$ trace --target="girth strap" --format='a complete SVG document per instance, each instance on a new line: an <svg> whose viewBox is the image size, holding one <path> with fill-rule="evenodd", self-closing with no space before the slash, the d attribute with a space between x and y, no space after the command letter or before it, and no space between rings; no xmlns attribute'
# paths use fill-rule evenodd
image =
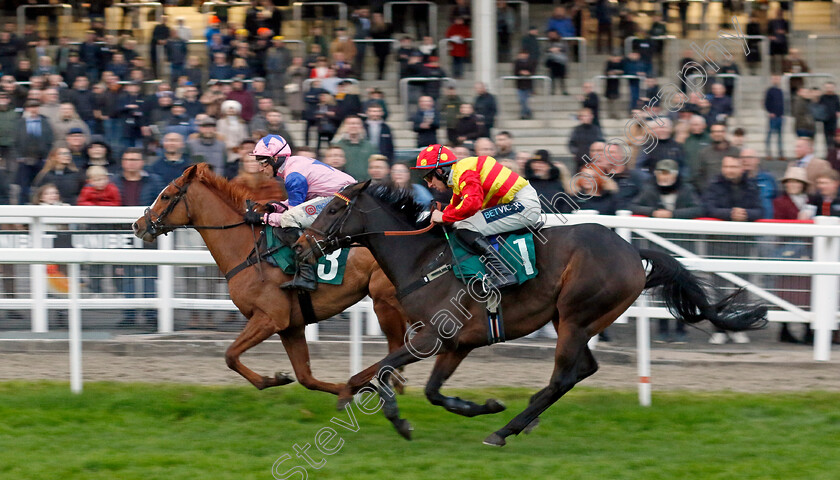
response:
<svg viewBox="0 0 840 480"><path fill-rule="evenodd" d="M442 276L454 267L450 264L446 264L430 272L426 275L411 283L409 285L397 292L397 299L399 300L416 290L426 285L432 281Z"/></svg>

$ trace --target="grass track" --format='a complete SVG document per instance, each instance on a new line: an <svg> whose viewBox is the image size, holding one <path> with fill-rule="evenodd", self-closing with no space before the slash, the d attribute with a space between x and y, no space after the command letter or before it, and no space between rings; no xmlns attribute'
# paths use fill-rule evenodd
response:
<svg viewBox="0 0 840 480"><path fill-rule="evenodd" d="M259 392L249 387L211 387L146 384L88 383L82 396L72 396L66 383L40 382L4 382L0 384L0 479L168 480L181 479L272 479L271 466L283 453L293 456L277 469L278 477L296 465L306 466L309 479L587 479L809 479L840 479L840 457L837 452L840 435L840 394L815 392L769 395L722 393L655 393L653 408L638 407L635 393L585 388L574 390L543 415L541 426L529 436L511 437L503 450L484 446L480 441L523 409L531 392L520 389L474 390L457 392L463 397L478 400L491 396L504 400L509 410L494 416L466 419L429 405L419 393L400 397L403 416L413 422L415 441L407 442L398 437L381 414L367 416L354 407L360 430L351 432L329 422L332 417L349 418L335 411L333 396L305 391L297 386ZM311 458L327 462L318 471L294 456L293 444L312 443L316 432L327 425L336 429L345 443L337 454L326 456L311 447Z"/></svg>

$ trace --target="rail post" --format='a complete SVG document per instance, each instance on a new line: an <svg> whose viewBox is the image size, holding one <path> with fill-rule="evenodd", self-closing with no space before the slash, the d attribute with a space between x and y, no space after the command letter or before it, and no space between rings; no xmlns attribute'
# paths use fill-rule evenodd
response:
<svg viewBox="0 0 840 480"><path fill-rule="evenodd" d="M78 394L82 392L83 385L82 374L82 363L81 312L79 304L80 290L79 282L80 276L80 265L77 263L68 264L69 284L68 332L69 340L70 370L70 381L72 393Z"/></svg>
<svg viewBox="0 0 840 480"><path fill-rule="evenodd" d="M174 265L162 265L158 267L158 283L157 287L158 303L158 333L172 333L174 330L174 316L173 303L174 281ZM174 250L174 235L161 235L157 240L159 250Z"/></svg>
<svg viewBox="0 0 840 480"><path fill-rule="evenodd" d="M32 301L31 312L31 331L37 333L44 333L48 331L48 322L46 302L46 265L42 264L32 264L30 267L30 292ZM33 217L29 227L31 248L44 248L43 241L45 233L45 226L40 217Z"/></svg>
<svg viewBox="0 0 840 480"><path fill-rule="evenodd" d="M811 299L812 327L814 331L814 361L830 361L832 330L837 327L836 315L838 308L838 289L840 282L837 275L812 275L812 282ZM840 241L837 237L817 236L814 240L814 262L830 262L840 260ZM816 216L815 225L840 225L840 217Z"/></svg>
<svg viewBox="0 0 840 480"><path fill-rule="evenodd" d="M362 370L362 305L358 304L351 306L350 313L350 376L354 375Z"/></svg>
<svg viewBox="0 0 840 480"><path fill-rule="evenodd" d="M643 292L637 301L641 313L636 318L637 354L637 366L639 378L638 388L639 402L641 406L648 407L651 405L651 385L650 381L651 375L650 352L650 329L648 313L647 314L648 302L647 295Z"/></svg>
<svg viewBox="0 0 840 480"><path fill-rule="evenodd" d="M628 228L616 228L615 232L626 241L629 243L632 243L632 231ZM620 324L624 324L628 323L628 316L626 312L623 312L614 323ZM632 211L628 210L618 210L616 213L617 216L626 217L632 216Z"/></svg>

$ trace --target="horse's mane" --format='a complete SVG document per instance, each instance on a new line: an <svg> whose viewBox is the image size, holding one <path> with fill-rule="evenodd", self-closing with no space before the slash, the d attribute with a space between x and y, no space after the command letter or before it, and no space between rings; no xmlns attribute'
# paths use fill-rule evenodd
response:
<svg viewBox="0 0 840 480"><path fill-rule="evenodd" d="M220 197L230 206L236 211L240 212L244 210L246 200L254 198L254 193L247 186L230 183L225 177L215 174L207 164L203 163L196 165L196 179L206 186L218 192Z"/></svg>
<svg viewBox="0 0 840 480"><path fill-rule="evenodd" d="M400 188L392 185L384 184L377 184L367 188L365 192L375 199L380 200L391 209L397 213L410 225L418 227L418 218L419 214L426 210L426 206L417 203L414 198L413 191L411 188Z"/></svg>

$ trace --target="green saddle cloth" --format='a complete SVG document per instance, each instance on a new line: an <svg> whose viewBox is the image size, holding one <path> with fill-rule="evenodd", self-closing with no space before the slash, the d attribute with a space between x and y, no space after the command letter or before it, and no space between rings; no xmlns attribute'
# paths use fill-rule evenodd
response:
<svg viewBox="0 0 840 480"><path fill-rule="evenodd" d="M532 234L528 232L523 234L499 235L488 237L490 242L509 266L515 270L518 284L522 283L537 276L538 272L536 268L535 249ZM479 257L468 251L456 238L452 243L456 259L453 269L457 277L466 283L474 277L485 274L484 267Z"/></svg>
<svg viewBox="0 0 840 480"><path fill-rule="evenodd" d="M342 283L348 255L349 255L349 248L345 248L335 251L319 259L317 269L318 282L327 284L338 285ZM268 250L272 252L271 257L277 265L280 268L287 274L294 274L296 270L295 265L295 254L293 250L281 242L276 236L273 231L274 227L267 226L265 232Z"/></svg>

